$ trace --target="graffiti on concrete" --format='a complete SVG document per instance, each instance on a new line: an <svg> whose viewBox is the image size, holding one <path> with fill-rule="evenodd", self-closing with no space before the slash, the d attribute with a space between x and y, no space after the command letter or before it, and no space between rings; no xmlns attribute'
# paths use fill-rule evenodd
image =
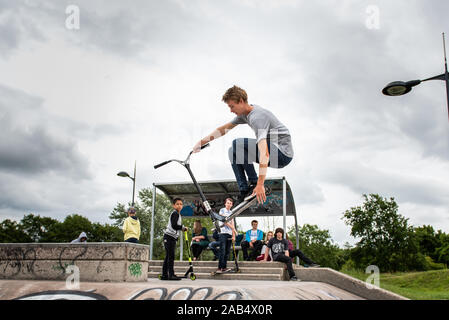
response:
<svg viewBox="0 0 449 320"><path fill-rule="evenodd" d="M96 270L98 274L104 271L106 271L106 267L104 267L103 262L103 261L108 259L112 260L114 257L114 255L112 251L111 250L107 250L103 255L98 265Z"/></svg>
<svg viewBox="0 0 449 320"><path fill-rule="evenodd" d="M130 264L128 268L129 271L131 276L138 277L140 277L142 274L142 265L139 263L132 263L134 264Z"/></svg>
<svg viewBox="0 0 449 320"><path fill-rule="evenodd" d="M214 294L212 287L207 287L193 288L189 287L175 288L169 293L169 289L162 287L158 287L141 290L129 297L127 300L241 300L243 296L239 291L232 290ZM65 290L53 290L49 291L36 292L18 297L12 300L110 300L105 296L91 291Z"/></svg>
<svg viewBox="0 0 449 320"><path fill-rule="evenodd" d="M51 291L46 291L29 294L13 299L14 300L109 300L105 296L91 292L78 291L74 290L55 290Z"/></svg>
<svg viewBox="0 0 449 320"><path fill-rule="evenodd" d="M0 270L2 270L3 274L10 273L15 276L21 273L29 273L34 274L34 267L36 259L36 252L34 248L30 248L26 250L22 248L7 248L4 250L0 251Z"/></svg>

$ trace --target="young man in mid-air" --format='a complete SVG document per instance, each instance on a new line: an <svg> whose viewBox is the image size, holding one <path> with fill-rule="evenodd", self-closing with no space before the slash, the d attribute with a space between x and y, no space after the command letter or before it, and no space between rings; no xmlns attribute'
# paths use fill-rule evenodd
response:
<svg viewBox="0 0 449 320"><path fill-rule="evenodd" d="M238 185L240 193L239 202L243 201L248 195L256 195L258 203L262 203L266 201L266 197L264 183L267 173L267 167L278 168L282 168L289 164L294 156L291 138L289 131L273 114L272 112L257 105L249 104L247 94L244 89L234 86L227 90L222 99L236 116L232 121L221 126L216 129L210 134L196 143L193 149L194 152L199 152L202 146L213 140L222 136L238 125L246 123L252 128L256 135L256 139L244 138L235 139L233 142L228 154ZM259 176L257 176L253 163L255 162L259 163Z"/></svg>

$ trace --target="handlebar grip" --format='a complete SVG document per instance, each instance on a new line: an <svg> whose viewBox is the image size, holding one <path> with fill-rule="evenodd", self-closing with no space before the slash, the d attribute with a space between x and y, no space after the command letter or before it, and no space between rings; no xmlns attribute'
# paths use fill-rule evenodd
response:
<svg viewBox="0 0 449 320"><path fill-rule="evenodd" d="M171 160L167 160L169 161L165 161L161 163L154 166L154 169L158 169L158 168L163 166L171 162Z"/></svg>

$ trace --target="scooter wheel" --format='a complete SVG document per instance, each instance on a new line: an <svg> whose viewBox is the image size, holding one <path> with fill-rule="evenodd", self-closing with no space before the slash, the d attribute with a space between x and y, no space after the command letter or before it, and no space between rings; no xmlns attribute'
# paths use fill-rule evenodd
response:
<svg viewBox="0 0 449 320"><path fill-rule="evenodd" d="M160 280L162 279L162 275L160 273L158 276L159 281Z"/></svg>
<svg viewBox="0 0 449 320"><path fill-rule="evenodd" d="M196 280L196 275L193 273L190 274L190 278L192 281Z"/></svg>

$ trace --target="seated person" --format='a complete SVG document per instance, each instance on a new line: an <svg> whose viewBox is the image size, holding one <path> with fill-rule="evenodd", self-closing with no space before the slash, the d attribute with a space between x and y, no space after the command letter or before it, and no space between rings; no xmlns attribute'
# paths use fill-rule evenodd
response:
<svg viewBox="0 0 449 320"><path fill-rule="evenodd" d="M286 264L288 273L291 281L298 281L294 269L293 270L292 258L289 256L288 243L286 239L284 239L284 230L281 228L277 228L274 237L270 239L267 246L272 253L273 257L273 261L277 261L282 262ZM269 253L268 251L265 251L264 261L268 261L267 260Z"/></svg>
<svg viewBox="0 0 449 320"><path fill-rule="evenodd" d="M212 251L214 255L214 257L213 261L219 260L218 259L218 250L217 248L219 245L220 244L218 240L219 240L219 238L217 230L215 229L212 236L214 240L208 244L208 246Z"/></svg>
<svg viewBox="0 0 449 320"><path fill-rule="evenodd" d="M297 257L305 263L304 267L320 267L320 265L314 262L309 258L299 249L294 249L293 243L288 239L288 235L286 235L286 238L288 242L289 251L289 255L292 259L295 257Z"/></svg>
<svg viewBox="0 0 449 320"><path fill-rule="evenodd" d="M261 261L265 258L264 257L266 250L269 250L267 246L268 243L271 238L273 238L273 233L272 231L268 231L265 239L264 244L261 250L261 254L256 258L256 261ZM272 259L272 254L270 251L269 254L267 261L271 261Z"/></svg>
<svg viewBox="0 0 449 320"><path fill-rule="evenodd" d="M241 242L241 246L243 253L243 259L247 261L254 260L259 255L263 245L263 231L257 229L258 223L257 219L251 222L252 228L246 232L245 239ZM248 248L253 249L250 258L248 255Z"/></svg>
<svg viewBox="0 0 449 320"><path fill-rule="evenodd" d="M196 261L199 257L202 251L208 246L209 242L207 235L207 229L204 227L202 227L201 220L195 220L194 223L192 235L192 242L191 246L193 255L193 260Z"/></svg>

